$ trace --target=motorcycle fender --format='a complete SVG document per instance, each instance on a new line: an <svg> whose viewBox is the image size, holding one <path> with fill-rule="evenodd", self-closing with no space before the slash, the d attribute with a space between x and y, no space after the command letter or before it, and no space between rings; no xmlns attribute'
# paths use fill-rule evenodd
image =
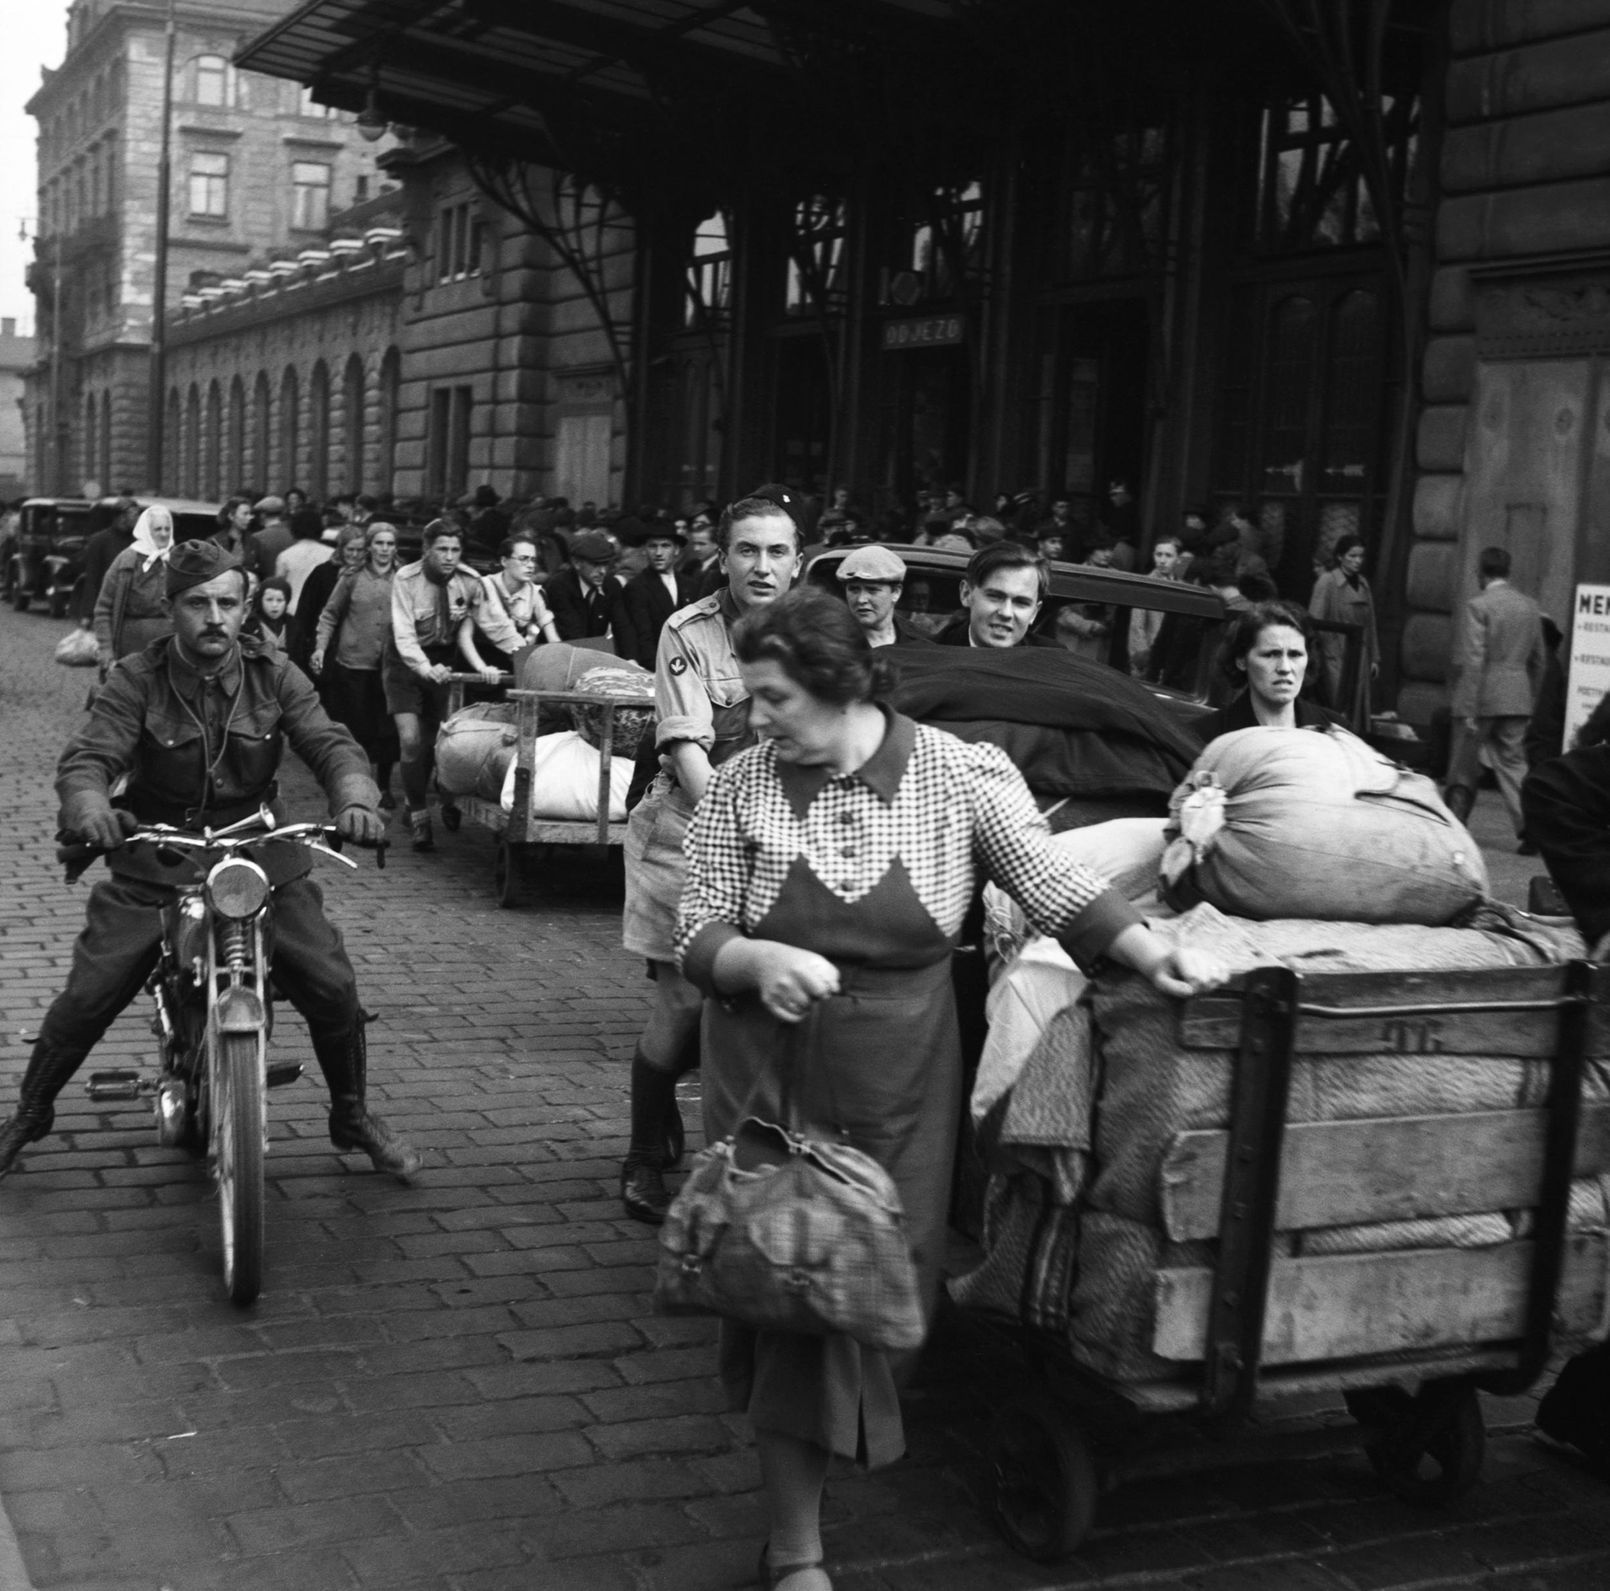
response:
<svg viewBox="0 0 1610 1591"><path fill-rule="evenodd" d="M214 1016L218 1030L227 1033L256 1033L264 1030L266 1024L265 1009L256 993L242 986L225 990L219 997L214 1010Z"/></svg>

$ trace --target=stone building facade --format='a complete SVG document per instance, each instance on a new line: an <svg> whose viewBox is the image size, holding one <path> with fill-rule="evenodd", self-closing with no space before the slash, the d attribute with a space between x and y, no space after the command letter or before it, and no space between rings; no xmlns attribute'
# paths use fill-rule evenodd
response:
<svg viewBox="0 0 1610 1591"><path fill-rule="evenodd" d="M139 0L73 0L67 8L68 48L27 106L39 125L37 251L31 275L40 345L59 349L60 370L38 367L27 383L28 473L37 490L78 491L91 478L105 485L153 486L149 457L152 319L157 259L157 188L161 151L166 6ZM330 214L374 196L383 182L376 160L386 147L361 138L352 113L331 110L296 85L234 68L230 58L243 40L287 14L290 0L179 0L175 7L166 308L175 309L192 283L237 280L249 265L277 251L289 255L327 240Z"/></svg>
<svg viewBox="0 0 1610 1591"><path fill-rule="evenodd" d="M13 499L25 489L27 482L27 443L23 415L25 376L35 363L36 343L34 338L18 335L14 317L0 318L0 498Z"/></svg>
<svg viewBox="0 0 1610 1591"><path fill-rule="evenodd" d="M1406 580L1400 708L1410 720L1423 720L1444 700L1465 601L1476 590L1475 560L1486 545L1510 549L1515 581L1567 629L1575 583L1610 582L1610 131L1610 0L1457 0L1450 10L1440 185L1416 459L1418 476Z"/></svg>

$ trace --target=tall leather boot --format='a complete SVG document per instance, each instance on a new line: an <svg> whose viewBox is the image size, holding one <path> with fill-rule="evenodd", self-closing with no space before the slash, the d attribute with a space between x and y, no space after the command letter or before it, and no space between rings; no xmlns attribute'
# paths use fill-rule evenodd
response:
<svg viewBox="0 0 1610 1591"><path fill-rule="evenodd" d="M4 1177L12 1168L23 1146L46 1136L54 1123L54 1100L84 1060L84 1054L53 1049L42 1039L35 1046L20 1086L18 1107L12 1116L0 1126L0 1177Z"/></svg>
<svg viewBox="0 0 1610 1591"><path fill-rule="evenodd" d="M314 1051L330 1093L329 1130L332 1144L340 1151L360 1150L368 1154L375 1168L406 1182L420 1167L423 1157L366 1106L366 1021L361 1015L349 1035L336 1039L314 1039Z"/></svg>
<svg viewBox="0 0 1610 1591"><path fill-rule="evenodd" d="M651 1066L639 1048L633 1054L630 1090L631 1139L621 1174L621 1197L627 1216L652 1225L662 1224L671 1202L661 1172L673 1144L669 1125L675 1117L677 1140L681 1135L681 1121L675 1098L678 1072Z"/></svg>

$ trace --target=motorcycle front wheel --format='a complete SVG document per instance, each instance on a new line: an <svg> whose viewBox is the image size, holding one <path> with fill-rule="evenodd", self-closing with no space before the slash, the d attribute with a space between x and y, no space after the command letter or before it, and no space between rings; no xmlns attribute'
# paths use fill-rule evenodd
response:
<svg viewBox="0 0 1610 1591"><path fill-rule="evenodd" d="M222 1033L214 1039L217 1046L210 1101L214 1170L219 1195L225 1290L236 1306L250 1305L260 1292L264 1246L264 1157L266 1122L258 1037L249 1033Z"/></svg>

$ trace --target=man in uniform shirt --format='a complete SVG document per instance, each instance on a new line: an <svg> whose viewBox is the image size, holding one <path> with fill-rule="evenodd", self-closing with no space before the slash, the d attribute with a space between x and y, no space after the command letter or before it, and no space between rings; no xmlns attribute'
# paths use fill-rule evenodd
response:
<svg viewBox="0 0 1610 1591"><path fill-rule="evenodd" d="M246 612L246 575L236 556L208 540L185 542L170 553L164 585L172 604L174 633L127 657L109 676L84 727L71 739L58 765L61 834L105 853L111 876L93 886L65 988L46 1014L21 1084L18 1109L0 1128L0 1177L10 1170L24 1144L45 1137L54 1122L54 1100L110 1025L143 986L158 958L163 906L173 899L175 881L193 882L196 867L190 862L164 863L149 845L127 846L125 836L140 824L169 823L197 832L238 821L275 800L275 775L287 741L322 783L341 834L371 844L384 833L366 757L345 728L327 718L307 678L276 651L244 652L237 641ZM376 1168L407 1179L420 1160L366 1105L364 1017L340 934L328 923L306 851L293 846L258 853L275 890L273 976L305 1021L330 1094L329 1132L336 1148L367 1152ZM126 775L127 786L114 807L111 790Z"/></svg>
<svg viewBox="0 0 1610 1591"><path fill-rule="evenodd" d="M678 1076L696 1064L702 996L674 965L673 933L687 865L681 841L716 766L754 741L748 725L748 700L731 642L731 630L744 615L779 598L799 576L802 538L790 491L767 488L772 495L740 498L723 513L718 531L719 561L728 586L673 613L661 630L656 665L657 749L661 752L662 770L629 818L625 846L627 890L622 937L626 949L647 959L655 986L654 1004L632 1062L631 1142L620 1180L626 1214L651 1224L661 1224L670 1202L661 1173L680 1156L682 1134L675 1093Z"/></svg>
<svg viewBox="0 0 1610 1591"><path fill-rule="evenodd" d="M453 522L438 518L424 528L424 559L398 570L392 581L392 633L381 664L386 703L397 727L407 815L415 851L434 849L427 795L436 735L446 709L449 676L461 666L458 638L464 620L475 613L483 600L482 584L474 569L461 569L463 534Z"/></svg>

